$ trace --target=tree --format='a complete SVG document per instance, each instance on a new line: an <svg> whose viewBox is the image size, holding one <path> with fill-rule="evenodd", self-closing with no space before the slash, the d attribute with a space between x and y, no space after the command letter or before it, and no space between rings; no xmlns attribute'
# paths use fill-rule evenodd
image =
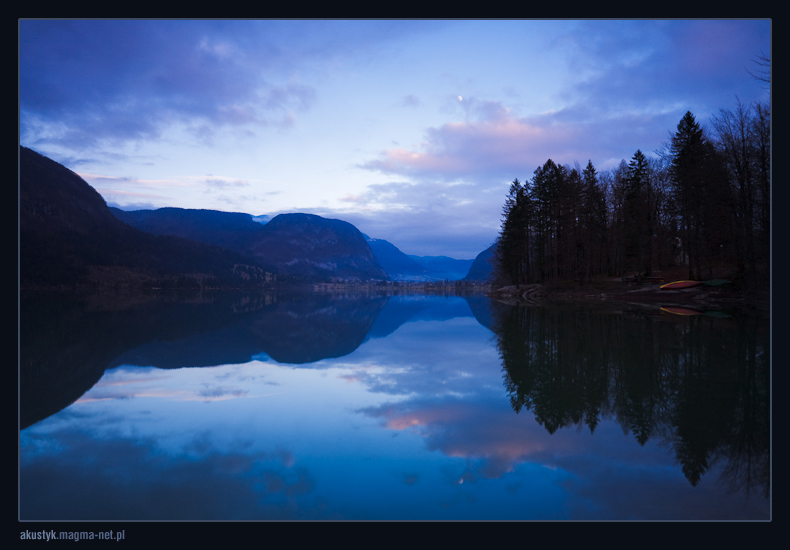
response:
<svg viewBox="0 0 790 550"><path fill-rule="evenodd" d="M605 197L603 192L599 185L597 173L590 159L582 174L581 205L580 220L580 239L582 243L583 265L585 276L589 282L594 275L602 273L605 268L606 231L607 217Z"/></svg>
<svg viewBox="0 0 790 550"><path fill-rule="evenodd" d="M757 182L758 225L759 259L766 262L770 256L771 202L771 133L770 106L766 103L755 103L753 107L754 115L751 134L755 150L755 175Z"/></svg>
<svg viewBox="0 0 790 550"><path fill-rule="evenodd" d="M703 132L691 112L687 112L678 124L677 131L671 140L673 196L679 216L681 227L682 248L687 258L689 267L689 278L698 278L700 273L700 245L702 225L700 218L701 203L703 199L703 194L705 143Z"/></svg>
<svg viewBox="0 0 790 550"><path fill-rule="evenodd" d="M751 76L760 81L770 85L771 68L770 58L764 54L760 54L754 61L758 68L756 74L747 69L747 71Z"/></svg>
<svg viewBox="0 0 790 550"><path fill-rule="evenodd" d="M651 193L651 200L649 206L651 213L653 225L653 229L651 249L653 253L653 267L660 269L673 263L677 253L676 236L676 219L673 214L671 199L671 180L670 167L671 161L666 155L666 150L659 150L657 158L648 159L649 169L649 181Z"/></svg>
<svg viewBox="0 0 790 550"><path fill-rule="evenodd" d="M579 219L582 209L583 182L580 168L578 164L574 167L564 166L563 171L565 175L560 182L558 202L560 217L558 227L559 239L558 277L564 279L583 280L584 276L583 261L583 241Z"/></svg>
<svg viewBox="0 0 790 550"><path fill-rule="evenodd" d="M511 284L522 284L528 281L530 270L530 237L531 213L532 205L526 187L521 184L517 178L510 184L509 193L503 211L503 219L501 231L497 240L496 253L497 278L503 279Z"/></svg>
<svg viewBox="0 0 790 550"><path fill-rule="evenodd" d="M739 102L736 111L722 110L720 116L713 118L713 140L708 137L691 112L686 112L666 145L650 160L638 149L628 164L623 159L617 168L598 173L590 160L583 171L579 165L560 165L549 159L523 184L514 179L503 213L502 231L499 238L499 273L512 284L558 280L590 280L597 274L621 275L628 270L650 275L655 269L679 263L687 264L689 279L713 278L714 267L736 263L745 270L757 274L766 268L770 257L771 173L770 108L760 102L747 109Z"/></svg>
<svg viewBox="0 0 790 550"><path fill-rule="evenodd" d="M625 235L628 229L625 225L624 208L626 185L628 174L628 165L622 159L619 166L611 171L605 178L607 182L608 198L610 213L608 245L609 253L609 273L613 275L622 275L625 270Z"/></svg>
<svg viewBox="0 0 790 550"><path fill-rule="evenodd" d="M651 211L649 206L652 200L649 176L648 162L641 150L637 150L629 165L625 185L623 212L625 227L625 262L626 268L643 272L648 276L651 272L651 261L652 257L651 238L653 232Z"/></svg>
<svg viewBox="0 0 790 550"><path fill-rule="evenodd" d="M729 180L732 197L732 213L737 246L735 256L739 265L753 274L758 271L758 263L767 263L769 257L770 227L770 113L767 105L757 104L750 110L738 101L735 110L720 109L720 114L712 119L717 149Z"/></svg>
<svg viewBox="0 0 790 550"><path fill-rule="evenodd" d="M534 209L534 240L536 267L536 278L541 282L550 279L556 279L559 275L559 266L564 235L563 231L560 201L561 192L564 186L567 172L565 168L548 159L544 165L535 170L532 182L530 195Z"/></svg>

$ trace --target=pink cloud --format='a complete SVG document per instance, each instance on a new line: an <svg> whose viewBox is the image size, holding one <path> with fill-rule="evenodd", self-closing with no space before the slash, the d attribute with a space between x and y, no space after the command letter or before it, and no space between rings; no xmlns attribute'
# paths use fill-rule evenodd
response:
<svg viewBox="0 0 790 550"><path fill-rule="evenodd" d="M371 411L372 416L384 417L386 428L394 430L418 429L426 439L430 449L439 450L445 455L483 461L479 474L486 478L498 478L525 461L545 459L548 448L554 453L567 446L568 442L556 437L549 441L550 436L535 421L520 423L514 432L511 410L490 410L486 408L469 407L469 403L449 402L421 404L414 408L402 408L398 406Z"/></svg>
<svg viewBox="0 0 790 550"><path fill-rule="evenodd" d="M578 143L585 140L580 126L558 121L553 113L530 117L517 117L508 109L496 102L485 102L476 109L477 120L447 123L437 128L431 128L426 131L426 141L416 149L396 148L385 150L380 158L364 164L364 168L395 174L432 177L442 179L459 179L500 174L509 177L525 177L550 158L562 163L583 162L590 155L579 148Z"/></svg>

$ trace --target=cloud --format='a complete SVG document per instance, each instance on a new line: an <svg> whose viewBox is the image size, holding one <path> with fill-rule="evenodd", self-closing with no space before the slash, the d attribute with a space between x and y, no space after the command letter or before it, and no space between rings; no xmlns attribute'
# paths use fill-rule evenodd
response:
<svg viewBox="0 0 790 550"><path fill-rule="evenodd" d="M399 106L406 107L416 107L421 105L420 99L416 96L412 94L407 95L402 97L401 102L400 100Z"/></svg>
<svg viewBox="0 0 790 550"><path fill-rule="evenodd" d="M343 199L350 207L333 209L327 208L307 208L300 211L347 221L369 236L386 240L398 247L402 252L421 256L442 255L460 259L471 259L491 245L498 233L500 213L507 193L508 180L502 179L489 184L455 183L425 181L416 183L394 182L370 185L366 192L347 196Z"/></svg>
<svg viewBox="0 0 790 550"><path fill-rule="evenodd" d="M125 189L132 188L140 190L144 189L159 190L171 188L182 188L194 186L195 182L188 178L138 179L140 178L125 176L110 176L99 174L83 172L77 174L93 187L103 192L107 191L122 195L141 196L153 196L140 191L129 191ZM207 180L201 183L207 183Z"/></svg>
<svg viewBox="0 0 790 550"><path fill-rule="evenodd" d="M169 197L165 195L154 193L133 192L110 188L95 187L97 191L101 194L108 206L112 206L120 209L129 211L136 210L147 210L160 208L162 203L168 201Z"/></svg>
<svg viewBox="0 0 790 550"><path fill-rule="evenodd" d="M611 168L611 158L628 159L638 149L649 152L657 149L688 109L704 119L732 103L736 95L752 97L760 86L745 70L762 48L770 22L716 21L582 21L569 31L554 38L552 48L564 52L568 70L562 77L568 81L552 97L553 111L532 114L528 105L511 106L500 101L481 99L466 95L452 97L466 118L425 129L423 142L414 146L386 149L376 158L361 164L361 168L417 179L436 179L527 178L549 158L562 164L585 163L589 158L598 168Z"/></svg>
<svg viewBox="0 0 790 550"><path fill-rule="evenodd" d="M309 85L296 81L260 52L267 52L257 37L260 22L160 21L55 21L20 21L20 115L22 137L32 143L48 143L74 148L96 147L103 144L117 145L135 141L160 139L167 130L176 125L195 128L197 138L206 139L210 129L245 125L287 127L295 122L294 112L310 109L317 92Z"/></svg>
<svg viewBox="0 0 790 550"><path fill-rule="evenodd" d="M526 179L549 158L561 164L585 163L589 159L608 159L619 152L625 159L642 146L646 137L658 141L665 138L666 133L654 131L657 115L641 113L627 113L596 120L580 106L521 118L499 101L478 101L470 111L472 118L466 121L450 122L426 130L424 142L414 149L396 148L383 151L377 159L363 163L360 167L388 174L405 176L422 181L430 179L446 182L456 180L484 182L510 181L514 178ZM653 132L645 136L645 129Z"/></svg>
<svg viewBox="0 0 790 550"><path fill-rule="evenodd" d="M141 141L163 139L171 128L181 128L197 132L193 137L208 142L216 130L266 126L285 131L297 123L297 114L311 109L319 94L313 85L299 80L299 74L330 78L333 68L346 66L349 60L371 59L398 40L438 27L437 23L400 21L174 20L21 20L19 24L19 100L21 141L33 145L57 145L77 150L102 146L119 146Z"/></svg>
<svg viewBox="0 0 790 550"><path fill-rule="evenodd" d="M580 76L563 94L564 100L602 114L635 111L649 111L656 112L672 110L677 120L689 109L699 117L705 118L730 105L736 97L752 97L759 93L759 84L750 78L746 70L751 61L768 43L770 21L705 20L685 21L647 21L585 21L573 35L565 35L562 40L569 45L569 68Z"/></svg>
<svg viewBox="0 0 790 550"><path fill-rule="evenodd" d="M120 177L91 173L80 173L79 175L103 196L108 204L124 210L153 209L171 205L173 199L172 194L176 194L182 198L192 191L202 191L204 196L210 194L214 200L231 205L234 209L243 209L245 204L266 199L263 197L273 193L261 193L254 196L237 194L240 190L252 188L254 183L249 180L219 175L193 176L175 176L171 178L155 179L141 179L133 177ZM234 192L228 196L226 192Z"/></svg>
<svg viewBox="0 0 790 550"><path fill-rule="evenodd" d="M284 110L292 106L302 111L307 110L315 99L316 95L315 89L311 87L297 82L293 82L283 86L274 87L267 92L263 101L264 107L268 109L280 110Z"/></svg>
<svg viewBox="0 0 790 550"><path fill-rule="evenodd" d="M225 177L212 177L204 180L205 185L210 188L215 189L235 188L244 187L248 187L252 184L245 180L241 180Z"/></svg>

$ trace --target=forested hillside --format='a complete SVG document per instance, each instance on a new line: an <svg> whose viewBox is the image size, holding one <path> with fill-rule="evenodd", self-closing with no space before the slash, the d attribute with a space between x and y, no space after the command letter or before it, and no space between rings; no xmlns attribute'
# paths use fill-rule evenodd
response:
<svg viewBox="0 0 790 550"><path fill-rule="evenodd" d="M770 169L770 105L758 102L748 107L739 103L734 110L722 109L705 130L690 111L683 116L669 142L651 158L638 149L628 163L624 159L616 169L598 172L590 160L585 167L560 165L550 159L536 169L530 181L513 180L503 210L503 221L498 239L495 276L500 284L516 284L570 280L589 281L602 276L618 276L634 273L649 277L654 271L673 266L687 266L689 278L701 280L723 272L748 284L765 286L768 276L770 249L771 174Z"/></svg>

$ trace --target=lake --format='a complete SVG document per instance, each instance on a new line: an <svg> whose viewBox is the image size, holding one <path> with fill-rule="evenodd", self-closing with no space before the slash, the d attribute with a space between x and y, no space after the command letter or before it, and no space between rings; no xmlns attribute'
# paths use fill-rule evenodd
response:
<svg viewBox="0 0 790 550"><path fill-rule="evenodd" d="M38 293L20 298L20 421L19 466L20 520L767 520L771 519L770 328L768 317L725 311L678 312L652 305L614 304L514 306L493 301L485 296L311 293L78 296Z"/></svg>

